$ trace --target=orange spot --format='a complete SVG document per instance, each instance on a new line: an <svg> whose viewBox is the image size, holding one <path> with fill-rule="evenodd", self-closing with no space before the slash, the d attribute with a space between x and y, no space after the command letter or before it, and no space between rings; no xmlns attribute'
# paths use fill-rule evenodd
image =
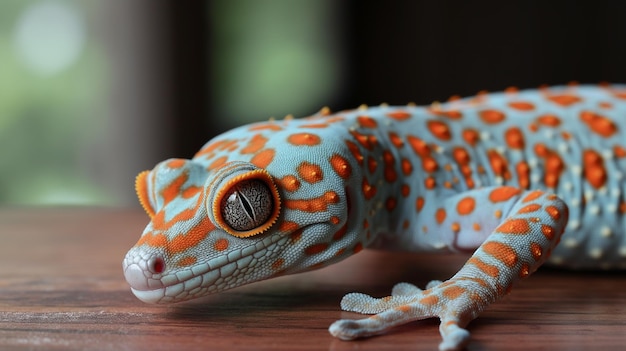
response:
<svg viewBox="0 0 626 351"><path fill-rule="evenodd" d="M412 165L410 161L408 159L404 158L401 161L401 167L403 174L407 176L411 174L412 172Z"/></svg>
<svg viewBox="0 0 626 351"><path fill-rule="evenodd" d="M510 234L519 235L526 234L530 231L530 227L527 220L523 219L513 218L509 219L500 225L495 231L506 234Z"/></svg>
<svg viewBox="0 0 626 351"><path fill-rule="evenodd" d="M530 245L530 250L531 254L536 261L539 261L543 255L543 248L538 243L532 242Z"/></svg>
<svg viewBox="0 0 626 351"><path fill-rule="evenodd" d="M196 196L199 192L203 190L203 187L194 186L190 186L182 191L182 197L187 199Z"/></svg>
<svg viewBox="0 0 626 351"><path fill-rule="evenodd" d="M228 158L227 156L223 156L214 160L208 167L209 170L213 170L223 166L223 165L227 162Z"/></svg>
<svg viewBox="0 0 626 351"><path fill-rule="evenodd" d="M403 146L404 144L403 140L401 139L399 135L394 132L389 132L389 137L390 141L395 147L399 148Z"/></svg>
<svg viewBox="0 0 626 351"><path fill-rule="evenodd" d="M435 295L429 295L431 296L427 296L419 300L419 303L424 305L431 306L436 304L439 302L439 298Z"/></svg>
<svg viewBox="0 0 626 351"><path fill-rule="evenodd" d="M373 157L369 157L368 160L368 169L370 173L374 173L377 167L377 162Z"/></svg>
<svg viewBox="0 0 626 351"><path fill-rule="evenodd" d="M460 224L457 222L453 222L451 226L451 230L454 232L459 232L460 230Z"/></svg>
<svg viewBox="0 0 626 351"><path fill-rule="evenodd" d="M358 243L354 246L353 251L355 253L357 253L363 250L363 245L362 243Z"/></svg>
<svg viewBox="0 0 626 351"><path fill-rule="evenodd" d="M145 244L151 247L156 247L165 248L168 242L167 237L163 234L156 234L149 232L141 236L137 243L134 245L137 247Z"/></svg>
<svg viewBox="0 0 626 351"><path fill-rule="evenodd" d="M255 134L251 139L247 146L241 150L242 155L243 154L253 154L261 150L265 145L268 140L268 139L264 137L260 134Z"/></svg>
<svg viewBox="0 0 626 351"><path fill-rule="evenodd" d="M548 148L542 143L535 144L534 150L538 157L545 159L545 167L544 182L548 187L555 188L558 184L561 174L565 168L565 164L560 155L556 152Z"/></svg>
<svg viewBox="0 0 626 351"><path fill-rule="evenodd" d="M484 243L481 247L481 249L491 256L495 258L510 268L514 267L518 263L518 258L517 254L514 249L510 246L506 244L498 242L491 241Z"/></svg>
<svg viewBox="0 0 626 351"><path fill-rule="evenodd" d="M547 238L545 239L552 240L554 237L555 232L554 228L548 225L544 224L541 228L542 234Z"/></svg>
<svg viewBox="0 0 626 351"><path fill-rule="evenodd" d="M363 163L364 158L358 146L352 142L348 140L346 140L346 144L348 148L352 154L354 158L358 163L360 165L364 164Z"/></svg>
<svg viewBox="0 0 626 351"><path fill-rule="evenodd" d="M225 150L233 146L237 147L237 141L233 140L229 140L227 139L225 140L221 140L213 142L209 144L204 147L198 152L196 153L194 157L198 157L207 155L213 153L214 151L221 150Z"/></svg>
<svg viewBox="0 0 626 351"><path fill-rule="evenodd" d="M192 265L196 263L197 262L197 258L192 256L185 256L176 262L176 266L179 267L187 267Z"/></svg>
<svg viewBox="0 0 626 351"><path fill-rule="evenodd" d="M441 208L440 208L436 211L435 216L435 218L438 224L442 224L444 222L447 215L445 209Z"/></svg>
<svg viewBox="0 0 626 351"><path fill-rule="evenodd" d="M404 228L402 229L408 229L410 225L410 222L408 220L404 220L403 223L402 227Z"/></svg>
<svg viewBox="0 0 626 351"><path fill-rule="evenodd" d="M299 180L294 176L292 175L288 175L278 180L279 185L284 189L289 192L293 192L299 189L301 184Z"/></svg>
<svg viewBox="0 0 626 351"><path fill-rule="evenodd" d="M401 187L401 194L404 198L405 197L409 196L410 192L410 188L409 185L405 184L404 183Z"/></svg>
<svg viewBox="0 0 626 351"><path fill-rule="evenodd" d="M306 124L300 125L300 127L298 128L309 129L307 128L320 129L328 128L329 124L323 123L309 123L311 124Z"/></svg>
<svg viewBox="0 0 626 351"><path fill-rule="evenodd" d="M529 276L531 272L530 273L530 268L528 264L527 263L523 263L520 268L519 277L521 278L525 278Z"/></svg>
<svg viewBox="0 0 626 351"><path fill-rule="evenodd" d="M321 196L307 199L293 199L285 200L285 208L296 210L313 213L327 211L328 206L331 204L335 204L339 202L339 197L337 193L333 191L328 191Z"/></svg>
<svg viewBox="0 0 626 351"><path fill-rule="evenodd" d="M195 226L190 229L184 234L180 234L174 237L165 247L166 251L170 254L175 254L183 252L192 247L196 246L206 238L210 232L216 228L208 218L204 218Z"/></svg>
<svg viewBox="0 0 626 351"><path fill-rule="evenodd" d="M461 147L455 147L452 152L453 156L453 157L457 163L461 164L465 164L469 163L471 159L469 154L465 148Z"/></svg>
<svg viewBox="0 0 626 351"><path fill-rule="evenodd" d="M387 114L387 117L397 120L405 120L410 118L411 116L411 114L405 111L401 111L399 110L397 111L391 112Z"/></svg>
<svg viewBox="0 0 626 351"><path fill-rule="evenodd" d="M561 217L561 213L559 209L554 206L547 206L545 210L550 216L553 219L558 221Z"/></svg>
<svg viewBox="0 0 626 351"><path fill-rule="evenodd" d="M344 158L337 154L331 156L329 161L334 171L338 175L343 179L347 179L350 177L352 169L348 161Z"/></svg>
<svg viewBox="0 0 626 351"><path fill-rule="evenodd" d="M537 204L530 204L526 206L517 211L518 215L519 214L531 213L539 210L540 208L541 210L541 205Z"/></svg>
<svg viewBox="0 0 626 351"><path fill-rule="evenodd" d="M524 161L521 161L517 163L516 168L517 175L520 188L527 189L530 185L530 168L528 164Z"/></svg>
<svg viewBox="0 0 626 351"><path fill-rule="evenodd" d="M425 171L430 173L434 172L438 169L438 165L434 158L433 158L429 156L422 158L422 167Z"/></svg>
<svg viewBox="0 0 626 351"><path fill-rule="evenodd" d="M499 111L489 109L491 110L484 110L479 112L479 116L482 120L484 122L488 124L496 124L501 122L505 120L505 114Z"/></svg>
<svg viewBox="0 0 626 351"><path fill-rule="evenodd" d="M168 162L167 167L174 169L183 167L185 165L186 161L187 160L181 159L175 159Z"/></svg>
<svg viewBox="0 0 626 351"><path fill-rule="evenodd" d="M332 216L330 219L330 221L331 223L336 225L337 224L340 222L340 218L336 216Z"/></svg>
<svg viewBox="0 0 626 351"><path fill-rule="evenodd" d="M373 118L366 116L358 116L357 119L357 121L361 127L368 128L377 128L377 122Z"/></svg>
<svg viewBox="0 0 626 351"><path fill-rule="evenodd" d="M305 181L312 184L320 181L324 179L322 168L318 165L314 164L304 161L298 166L297 170L300 177Z"/></svg>
<svg viewBox="0 0 626 351"><path fill-rule="evenodd" d="M560 95L548 95L547 98L550 101L559 105L566 107L582 101L583 100L579 97L575 95L567 94L562 94Z"/></svg>
<svg viewBox="0 0 626 351"><path fill-rule="evenodd" d="M439 139L444 140L446 141L451 139L452 137L450 130L447 124L443 122L435 120L430 120L428 121L427 122L427 127L432 134Z"/></svg>
<svg viewBox="0 0 626 351"><path fill-rule="evenodd" d="M622 158L626 157L626 148L623 147L619 145L615 145L613 148L614 155L618 158Z"/></svg>
<svg viewBox="0 0 626 351"><path fill-rule="evenodd" d="M181 188L188 179L187 173L183 173L175 179L169 184L161 191L161 195L163 198L164 203L163 206L164 206L176 198L181 192Z"/></svg>
<svg viewBox="0 0 626 351"><path fill-rule="evenodd" d="M397 173L393 167L391 166L386 166L384 170L384 177L387 182L391 183L396 181L397 179Z"/></svg>
<svg viewBox="0 0 626 351"><path fill-rule="evenodd" d="M396 307L397 310L404 313L408 313L411 309L412 308L408 305L403 305Z"/></svg>
<svg viewBox="0 0 626 351"><path fill-rule="evenodd" d="M280 225L279 230L282 232L291 232L296 230L300 228L299 224L295 222L287 221L285 221Z"/></svg>
<svg viewBox="0 0 626 351"><path fill-rule="evenodd" d="M371 135L362 134L355 131L351 131L350 133L359 144L369 150L373 150L375 145L377 144L377 141L375 136Z"/></svg>
<svg viewBox="0 0 626 351"><path fill-rule="evenodd" d="M458 202L457 207L457 213L461 215L467 215L472 213L475 208L476 202L474 198L470 197L466 197L464 198Z"/></svg>
<svg viewBox="0 0 626 351"><path fill-rule="evenodd" d="M517 127L512 127L507 129L505 133L505 140L508 146L513 149L523 149L525 145L524 135L521 130Z"/></svg>
<svg viewBox="0 0 626 351"><path fill-rule="evenodd" d="M265 168L273 161L275 154L275 150L273 149L266 149L256 154L249 162L260 168Z"/></svg>
<svg viewBox="0 0 626 351"><path fill-rule="evenodd" d="M436 180L431 176L430 176L426 178L424 182L425 184L426 189L432 190L433 189L436 187Z"/></svg>
<svg viewBox="0 0 626 351"><path fill-rule="evenodd" d="M394 210L397 205L397 200L393 197L389 197L386 201L386 209L390 212Z"/></svg>
<svg viewBox="0 0 626 351"><path fill-rule="evenodd" d="M267 130L278 131L282 130L282 128L278 125L272 122L268 122L270 123L260 123L252 125L249 129L251 131Z"/></svg>
<svg viewBox="0 0 626 351"><path fill-rule="evenodd" d="M522 201L524 203L532 201L542 196L543 195L543 191L539 190L535 190L528 194Z"/></svg>
<svg viewBox="0 0 626 351"><path fill-rule="evenodd" d="M472 264L473 265L483 272L489 276L494 278L499 276L499 270L496 266L490 265L484 262L478 258L474 256L472 256L467 262L468 264Z"/></svg>
<svg viewBox="0 0 626 351"><path fill-rule="evenodd" d="M426 156L430 155L431 151L429 146L421 139L417 137L409 135L408 137L407 135L407 140L409 144L415 153L419 156Z"/></svg>
<svg viewBox="0 0 626 351"><path fill-rule="evenodd" d="M276 271L280 270L283 266L284 264L284 260L283 258L279 258L273 262L271 266L272 270Z"/></svg>
<svg viewBox="0 0 626 351"><path fill-rule="evenodd" d="M333 238L334 241L337 241L344 237L344 236L347 232L348 227L346 222L337 232L334 233Z"/></svg>
<svg viewBox="0 0 626 351"><path fill-rule="evenodd" d="M594 150L588 149L583 151L583 163L584 175L587 182L597 189L605 185L607 178L607 173L602 156Z"/></svg>
<svg viewBox="0 0 626 351"><path fill-rule="evenodd" d="M306 248L305 249L304 251L306 255L313 255L318 254L325 251L329 246L329 244L325 243L318 243L320 244L315 244L310 246Z"/></svg>
<svg viewBox="0 0 626 351"><path fill-rule="evenodd" d="M419 212L422 210L425 202L423 197L418 197L416 200L416 211Z"/></svg>
<svg viewBox="0 0 626 351"><path fill-rule="evenodd" d="M464 129L462 133L462 137L465 142L471 146L475 146L478 142L480 140L480 136L479 132L473 129Z"/></svg>
<svg viewBox="0 0 626 351"><path fill-rule="evenodd" d="M487 156L489 159L490 164L495 175L499 176L508 181L511 177L511 174L508 168L508 162L505 157L496 151L497 150L492 149L487 151Z"/></svg>
<svg viewBox="0 0 626 351"><path fill-rule="evenodd" d="M321 143L320 137L314 134L310 133L297 133L289 136L287 140L293 145L300 146L313 146L317 145Z"/></svg>
<svg viewBox="0 0 626 351"><path fill-rule="evenodd" d="M601 136L605 137L609 137L617 132L617 126L608 118L599 114L589 111L582 111L580 114L580 119L595 133Z"/></svg>
<svg viewBox="0 0 626 351"><path fill-rule="evenodd" d="M557 116L549 114L544 115L540 116L536 119L539 124L550 127L556 127L560 126L562 122L561 121Z"/></svg>
<svg viewBox="0 0 626 351"><path fill-rule="evenodd" d="M229 242L228 240L223 238L218 238L213 245L213 248L217 251L222 251L227 250L229 246Z"/></svg>
<svg viewBox="0 0 626 351"><path fill-rule="evenodd" d="M364 178L362 184L362 190L366 199L367 200L371 199L376 193L376 187L372 185Z"/></svg>
<svg viewBox="0 0 626 351"><path fill-rule="evenodd" d="M301 228L290 234L290 239L291 243L296 243L300 241L302 237L303 229Z"/></svg>
<svg viewBox="0 0 626 351"><path fill-rule="evenodd" d="M509 107L521 111L530 111L535 109L535 107L533 103L522 101L514 101L516 102L511 102L509 103Z"/></svg>

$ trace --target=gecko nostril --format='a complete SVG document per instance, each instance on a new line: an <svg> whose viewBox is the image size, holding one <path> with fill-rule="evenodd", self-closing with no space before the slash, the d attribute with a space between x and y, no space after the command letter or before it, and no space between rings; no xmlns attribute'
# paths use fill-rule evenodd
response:
<svg viewBox="0 0 626 351"><path fill-rule="evenodd" d="M166 266L164 260L160 257L152 257L148 262L147 267L150 272L154 274L159 274L164 272Z"/></svg>

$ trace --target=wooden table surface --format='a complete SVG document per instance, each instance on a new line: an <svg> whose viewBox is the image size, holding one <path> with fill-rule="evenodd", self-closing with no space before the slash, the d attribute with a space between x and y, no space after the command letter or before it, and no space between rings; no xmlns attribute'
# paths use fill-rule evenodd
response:
<svg viewBox="0 0 626 351"><path fill-rule="evenodd" d="M341 298L347 292L358 291L380 296L386 295L396 281L409 281L422 286L431 279L450 277L466 258L446 255L415 255L365 251L339 264L314 272L284 277L247 286L191 302L168 306L155 306L142 303L133 296L123 278L121 264L125 252L138 238L148 219L141 211L90 208L0 209L0 350L375 350L436 350L440 339L437 320L415 322L395 329L387 335L347 343L331 337L326 329L336 319L357 317L357 314L341 312L338 305ZM626 273L606 273L572 272L543 269L515 288L512 294L492 306L470 325L472 336L468 350L626 350Z"/></svg>

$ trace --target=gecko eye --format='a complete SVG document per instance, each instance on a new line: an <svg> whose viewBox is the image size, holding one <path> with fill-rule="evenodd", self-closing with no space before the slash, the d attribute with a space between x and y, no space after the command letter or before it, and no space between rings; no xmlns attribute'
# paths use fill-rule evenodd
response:
<svg viewBox="0 0 626 351"><path fill-rule="evenodd" d="M237 237L248 237L262 233L271 227L277 220L280 209L280 200L277 188L268 172L261 169L255 169L251 170L246 168L242 169L243 173L235 172L223 176L222 180L210 185L218 187L216 189L208 189L214 196L209 197L207 205L215 223L228 233Z"/></svg>
<svg viewBox="0 0 626 351"><path fill-rule="evenodd" d="M255 179L239 182L228 190L222 199L220 206L222 218L229 227L236 231L248 231L263 225L271 215L273 211L273 197L269 188L263 181Z"/></svg>

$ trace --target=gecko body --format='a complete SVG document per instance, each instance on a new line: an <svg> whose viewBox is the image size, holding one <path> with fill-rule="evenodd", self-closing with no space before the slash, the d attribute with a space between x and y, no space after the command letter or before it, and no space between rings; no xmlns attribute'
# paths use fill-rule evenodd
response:
<svg viewBox="0 0 626 351"><path fill-rule="evenodd" d="M531 274L544 262L568 268L626 268L626 85L596 86L567 86L486 94L427 106L394 106L364 107L332 114L326 109L308 118L257 123L233 129L209 141L191 160L170 159L137 176L136 186L140 201L152 219L136 245L128 252L123 263L125 276L137 298L150 303L179 302L277 276L320 268L339 261L366 248L399 249L413 252L434 251L474 252L456 275L443 282L432 282L423 290L406 283L397 284L389 297L378 299L360 293L347 294L341 302L342 309L374 315L362 320L338 320L329 329L333 335L346 340L382 333L391 327L417 319L440 317L443 349L460 349L470 338L465 326L491 303L510 291L513 284Z"/></svg>

